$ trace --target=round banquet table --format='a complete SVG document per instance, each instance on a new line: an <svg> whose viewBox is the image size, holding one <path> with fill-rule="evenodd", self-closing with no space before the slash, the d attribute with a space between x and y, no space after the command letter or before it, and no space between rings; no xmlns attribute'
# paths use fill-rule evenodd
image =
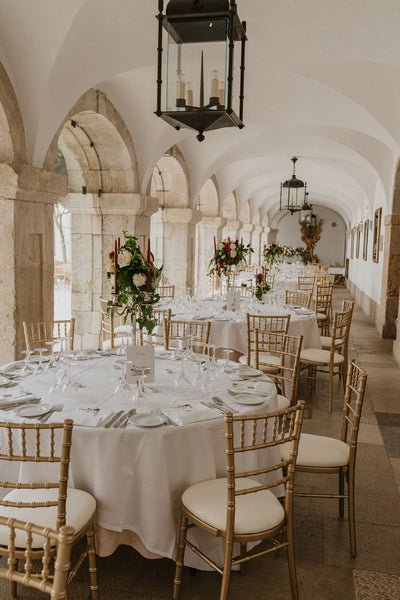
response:
<svg viewBox="0 0 400 600"><path fill-rule="evenodd" d="M181 368L181 362L163 356L155 359L155 383L146 385L149 390L146 402L151 409L160 408L171 412L171 403L176 413L183 410L188 422L181 426L166 424L156 427L138 427L131 423L124 429L100 427L101 417L132 408L131 396L117 396L113 394L120 372L114 368L118 356L94 356L91 360L77 362L73 375L85 387L75 390L62 392L54 401L63 403L63 410L53 414L49 421L61 422L68 417L74 419L74 425L69 484L93 494L97 502L96 531L97 552L103 556L109 555L122 543L131 545L147 558L168 557L175 560L179 527L179 505L180 495L186 487L199 481L225 475L226 464L223 415L218 410L205 407L199 402L216 394L233 409L241 413L264 413L276 410L276 390L274 384L263 378L267 387L262 404L246 406L237 403L234 396L226 393L236 375L219 373L213 384L214 389L206 394L196 391L191 387L185 390L175 389L174 381ZM44 395L55 378L53 373L42 375L31 375L20 380L20 385L11 389L14 398L21 394L21 389L29 391L38 396ZM223 542L198 531L191 535L220 564L223 556ZM12 399L4 398L4 388L0 405L0 420L5 421L23 421L12 411L1 410ZM263 464L274 464L280 461L278 448L267 448L262 458ZM188 549L185 564L202 569L209 567ZM188 405L201 413L204 420L191 423ZM259 469L261 457L243 465ZM196 364L185 361L186 367L196 369ZM276 494L283 495L284 489L279 489ZM97 407L97 412L88 410ZM0 438L0 445L6 441Z"/></svg>
<svg viewBox="0 0 400 600"><path fill-rule="evenodd" d="M303 335L303 343L302 348L321 348L320 336L315 313L306 309L294 309L282 304L275 304L241 301L240 311L236 312L223 310L224 301L219 299L208 299L210 300L176 302L162 304L166 308L172 308L172 318L178 320L209 320L211 324L209 343L222 347L233 349L242 354L246 354L246 313L265 315L285 315L290 314L289 335Z"/></svg>

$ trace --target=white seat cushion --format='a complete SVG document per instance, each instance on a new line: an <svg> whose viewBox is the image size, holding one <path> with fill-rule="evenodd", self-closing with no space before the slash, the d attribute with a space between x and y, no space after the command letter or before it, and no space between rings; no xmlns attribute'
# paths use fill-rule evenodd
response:
<svg viewBox="0 0 400 600"><path fill-rule="evenodd" d="M350 447L346 443L336 439L328 437L302 433L300 437L297 460L297 465L316 467L331 467L344 466L348 464ZM291 444L287 443L281 446L281 456L282 460L288 460L289 456Z"/></svg>
<svg viewBox="0 0 400 600"><path fill-rule="evenodd" d="M283 410L290 407L290 402L288 398L282 395L278 394L277 397L277 409L279 410Z"/></svg>
<svg viewBox="0 0 400 600"><path fill-rule="evenodd" d="M120 337L115 337L114 340L114 347L116 347L116 348L122 345L126 338ZM102 349L105 350L110 350L111 348L111 340L109 339L102 341Z"/></svg>
<svg viewBox="0 0 400 600"><path fill-rule="evenodd" d="M301 351L300 356L300 361L305 361L324 364L329 364L330 360L330 351L323 349L310 348ZM338 353L334 353L333 361L334 365L338 365L344 362L344 357Z"/></svg>
<svg viewBox="0 0 400 600"><path fill-rule="evenodd" d="M324 336L320 336L321 344L323 349L328 349L331 347L332 343L332 337ZM344 343L343 339L340 338L335 340L335 346L340 346Z"/></svg>
<svg viewBox="0 0 400 600"><path fill-rule="evenodd" d="M121 325L114 328L114 334L121 335L129 335L129 337L132 333L132 326L130 325Z"/></svg>
<svg viewBox="0 0 400 600"><path fill-rule="evenodd" d="M328 316L322 313L316 313L316 316L317 320L324 320L328 319Z"/></svg>
<svg viewBox="0 0 400 600"><path fill-rule="evenodd" d="M66 524L72 526L77 534L91 518L95 511L96 507L96 502L94 498L86 492L72 488L68 488L66 507ZM41 526L50 528L54 530L56 528L57 506L32 508L24 508L0 506L0 515L14 518ZM4 500L16 502L33 502L56 501L58 496L58 489L46 489L28 490L22 489L20 490L13 490L5 496ZM18 530L16 533L16 547L23 548L26 546L26 532ZM8 537L9 529L4 526L0 526L0 545L8 545ZM43 539L39 536L34 536L33 547L38 548L43 546Z"/></svg>
<svg viewBox="0 0 400 600"><path fill-rule="evenodd" d="M270 490L261 490L260 492L252 493L236 497L235 524L235 534L254 533L271 529L280 524L285 518L284 510L281 504ZM182 502L189 511L204 522L222 531L226 531L227 501L227 478L209 480L198 483L190 487L183 493ZM244 478L236 481L236 489L242 489L253 487L257 482L249 478Z"/></svg>

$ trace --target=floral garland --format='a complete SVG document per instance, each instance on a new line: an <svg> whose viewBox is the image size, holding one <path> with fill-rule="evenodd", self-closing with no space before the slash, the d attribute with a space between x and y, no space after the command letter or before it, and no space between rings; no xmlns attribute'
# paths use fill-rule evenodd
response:
<svg viewBox="0 0 400 600"><path fill-rule="evenodd" d="M157 324L157 320L153 318L152 307L161 297L155 292L161 278L163 267L158 268L154 264L154 257L149 251L147 260L143 255L136 237L129 235L124 230L125 244L117 248L117 265L115 265L115 250L109 254L110 261L107 267L107 278L110 279L114 273L115 281L114 286L119 294L118 305L126 308L125 323L129 314L133 317L139 308L137 319L140 329L145 328L150 334ZM113 301L108 301L108 311L112 312Z"/></svg>
<svg viewBox="0 0 400 600"><path fill-rule="evenodd" d="M278 261L281 258L292 258L296 256L303 258L306 252L306 248L300 247L292 247L285 245L280 245L276 243L272 243L265 246L263 255L264 261L269 263L271 265Z"/></svg>
<svg viewBox="0 0 400 600"><path fill-rule="evenodd" d="M247 265L246 255L254 252L250 245L250 244L245 245L237 240L233 241L229 239L220 242L214 246L214 256L210 259L208 276L215 274L220 277L223 275L228 276L231 267L234 266L240 271L245 269Z"/></svg>

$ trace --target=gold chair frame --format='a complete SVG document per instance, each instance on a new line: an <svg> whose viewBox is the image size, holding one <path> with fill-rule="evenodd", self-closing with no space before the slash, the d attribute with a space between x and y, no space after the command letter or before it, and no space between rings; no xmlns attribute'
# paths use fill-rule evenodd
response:
<svg viewBox="0 0 400 600"><path fill-rule="evenodd" d="M335 475L339 475L338 494L320 493L294 493L295 496L321 498L333 498L339 500L339 514L342 519L344 512L344 500L348 501L348 515L351 555L356 556L355 502L355 469L357 449L357 441L367 378L365 370L358 366L352 359L348 363L346 388L343 411L341 430L339 440L350 445L348 464L344 466L318 467L308 465L297 462L296 467L296 472L318 473ZM345 479L347 483L347 493L345 493Z"/></svg>
<svg viewBox="0 0 400 600"><path fill-rule="evenodd" d="M288 305L297 305L302 306L306 308L310 308L312 296L312 292L285 290L285 303Z"/></svg>
<svg viewBox="0 0 400 600"><path fill-rule="evenodd" d="M197 321L165 320L163 324L164 330L164 348L169 351L169 344L171 340L185 339L189 336L191 337L193 342L201 342L208 344L210 332L210 321L201 322Z"/></svg>
<svg viewBox="0 0 400 600"><path fill-rule="evenodd" d="M55 527L57 533L66 523L66 507L68 490L67 486L72 439L73 421L65 419L64 423L10 423L0 422L0 432L4 430L8 442L0 450L0 461L27 463L42 463L46 464L59 463L58 482L18 482L0 481L0 487L8 490L57 490L57 499L52 500L48 498L41 501L8 500L8 494L0 499L0 507L9 508L13 510L28 508L38 509L38 519L40 515L40 509L52 507L57 507L57 513ZM94 529L94 513L80 530L73 534L72 543L74 545L86 536L87 542L75 564L69 572L67 578L67 586L77 572L83 561L87 556L89 564L90 586L92 600L99 600L95 552ZM45 552L44 548L31 548L29 554L29 560L43 559ZM27 559L26 548L13 548L13 560ZM15 597L17 593L17 578L13 578L10 583L11 597ZM0 544L0 556L9 557L9 548ZM62 437L61 443L57 443L56 437L57 431L61 431ZM42 441L45 434L49 438L47 444ZM55 553L55 547L51 552Z"/></svg>
<svg viewBox="0 0 400 600"><path fill-rule="evenodd" d="M315 282L315 276L307 276L299 275L298 278L297 287L297 291L311 292L311 294L313 293Z"/></svg>
<svg viewBox="0 0 400 600"><path fill-rule="evenodd" d="M317 323L322 335L329 336L330 334L330 322L332 318L332 304L333 284L329 283L324 284L320 283L317 283L314 304L314 308L316 313Z"/></svg>
<svg viewBox="0 0 400 600"><path fill-rule="evenodd" d="M251 286L250 286L233 285L229 287L230 291L239 291L240 293L241 298L252 298L254 297L255 289Z"/></svg>
<svg viewBox="0 0 400 600"><path fill-rule="evenodd" d="M60 527L59 532L46 528L40 527L34 524L0 516L0 526L9 528L8 563L8 568L0 568L0 579L4 579L15 585L19 583L39 590L50 595L51 600L65 600L68 594L67 581L74 535L73 527L66 526ZM43 568L39 573L33 573L32 552L32 535L43 537L43 556L42 560ZM17 550L14 542L17 530L22 530L26 532L26 548L24 554L24 567L19 570L19 561L17 557ZM54 562L54 568L50 567Z"/></svg>
<svg viewBox="0 0 400 600"><path fill-rule="evenodd" d="M160 297L161 298L167 298L174 299L175 297L175 285L163 285L158 287L157 286L156 292Z"/></svg>
<svg viewBox="0 0 400 600"><path fill-rule="evenodd" d="M255 351L255 330L271 331L287 334L290 320L290 315L284 316L279 316L273 315L269 316L262 315L258 315L247 313L246 316L246 351L245 362L249 367L252 361L252 356ZM244 363L241 359L240 362Z"/></svg>
<svg viewBox="0 0 400 600"><path fill-rule="evenodd" d="M143 330L140 330L140 345L146 344L150 344L162 346L164 343L164 328L162 333L151 333L143 332ZM164 321L168 321L171 320L171 309L152 309L153 317L157 319L157 326L163 326Z"/></svg>
<svg viewBox="0 0 400 600"><path fill-rule="evenodd" d="M181 502L181 525L174 583L173 599L178 600L181 584L185 548L187 546L222 576L220 600L227 600L231 569L234 565L239 565L243 574L245 565L251 559L283 549L287 551L290 581L293 600L298 600L298 590L296 574L293 538L292 507L293 484L297 451L303 417L304 403L300 402L296 406L280 411L259 415L234 416L230 413L225 415L226 462L227 484L226 527L219 529L196 516ZM284 500L284 517L280 523L270 529L247 534L235 534L235 516L237 497L271 489L283 483L287 489ZM292 445L289 460L272 465L247 471L236 471L235 462L235 455L253 452L278 446L288 442ZM220 567L202 551L186 538L187 527L197 527L213 536L225 538L224 568ZM267 473L273 480L268 483L260 483L253 479L255 485L244 489L237 489L236 482L244 478L253 478ZM272 546L257 552L247 552L247 543L268 540ZM240 555L233 556L233 543L240 543ZM236 424L241 433L235 434ZM282 475L282 467L286 471ZM286 540L282 539L286 532ZM247 479L246 484L252 482Z"/></svg>
<svg viewBox="0 0 400 600"><path fill-rule="evenodd" d="M61 337L70 337L69 346L69 350L73 350L75 319L71 318L72 319L65 320L45 321L33 322L23 321L23 326L26 348L28 350L34 350L34 349L42 346L48 341L56 340Z"/></svg>

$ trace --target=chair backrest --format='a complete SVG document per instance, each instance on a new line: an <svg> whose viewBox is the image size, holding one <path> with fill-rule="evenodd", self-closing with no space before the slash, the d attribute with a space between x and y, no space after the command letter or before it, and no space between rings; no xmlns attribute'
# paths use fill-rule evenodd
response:
<svg viewBox="0 0 400 600"><path fill-rule="evenodd" d="M164 330L163 325L164 321L169 321L171 318L171 309L152 309L153 318L157 320L157 324L155 328L151 334L147 333L146 331L140 330L140 345L146 344L163 345L164 343Z"/></svg>
<svg viewBox="0 0 400 600"><path fill-rule="evenodd" d="M70 338L69 345L69 349L73 350L74 333L75 325L75 319L73 318L66 320L31 322L23 321L23 325L26 348L28 350L33 350L36 348L42 347L46 342L56 340L62 337L66 337Z"/></svg>
<svg viewBox="0 0 400 600"><path fill-rule="evenodd" d="M350 445L350 461L354 461L356 453L358 433L367 379L367 375L365 371L356 364L354 360L350 360L348 364L343 413L341 432L340 439Z"/></svg>
<svg viewBox="0 0 400 600"><path fill-rule="evenodd" d="M342 312L350 312L352 316L353 313L355 302L350 299L346 298L344 298L342 304Z"/></svg>
<svg viewBox="0 0 400 600"><path fill-rule="evenodd" d="M313 276L303 276L299 275L298 277L298 281L297 286L298 291L313 292L314 288L315 277Z"/></svg>
<svg viewBox="0 0 400 600"><path fill-rule="evenodd" d="M210 330L210 321L203 322L189 321L165 320L163 324L164 328L164 347L168 351L170 342L191 337L193 342L202 342L207 344L209 340Z"/></svg>
<svg viewBox="0 0 400 600"><path fill-rule="evenodd" d="M265 277L265 282L269 285L271 290L273 289L274 285L275 275L273 275L267 274Z"/></svg>
<svg viewBox="0 0 400 600"><path fill-rule="evenodd" d="M161 297L159 298L167 298L174 299L175 295L175 285L165 285L157 287L156 293Z"/></svg>
<svg viewBox="0 0 400 600"><path fill-rule="evenodd" d="M234 416L229 412L225 417L225 429L227 464L227 537L231 535L234 527L235 503L238 496L270 489L282 484L286 485L285 504L285 510L289 519L291 516L294 473L304 409L304 402L299 402L296 406L280 411L264 414ZM291 441L291 452L288 460L271 465L266 464L258 469L236 471L236 455L246 455L250 453L262 452L267 448L272 448ZM254 486L240 485L240 479L245 477L252 478L263 475L268 477L268 481L256 482Z"/></svg>
<svg viewBox="0 0 400 600"><path fill-rule="evenodd" d="M321 314L323 314L329 317L332 303L333 284L318 284L318 282L316 286L315 303L315 311Z"/></svg>
<svg viewBox="0 0 400 600"><path fill-rule="evenodd" d="M101 297L99 299L100 304L101 324L101 337L102 345L108 338L111 342L111 348L114 348L114 315L112 311L107 312L107 302L108 301Z"/></svg>
<svg viewBox="0 0 400 600"><path fill-rule="evenodd" d="M285 303L289 305L297 305L309 308L311 303L312 292L285 290Z"/></svg>
<svg viewBox="0 0 400 600"><path fill-rule="evenodd" d="M256 329L261 330L287 334L290 320L290 315L282 316L270 315L272 316L264 315L258 315L247 313L246 318L247 353L246 355L248 364L251 364L251 353L255 351L255 337L254 333Z"/></svg>
<svg viewBox="0 0 400 600"><path fill-rule="evenodd" d="M71 551L74 535L74 529L69 526L62 526L58 532L48 528L6 517L0 516L0 526L8 529L8 547L2 547L1 554L7 557L7 568L0 567L0 578L40 590L50 595L51 600L59 600L67 598L67 581L70 564ZM40 571L34 568L35 552L31 541L36 538L40 538L44 542L40 545L43 549L42 567ZM15 538L19 536L19 532L25 532L26 545L24 549L24 560L17 560L21 557L15 545Z"/></svg>
<svg viewBox="0 0 400 600"><path fill-rule="evenodd" d="M20 481L16 482L0 481L0 489L16 490L17 494L14 501L12 493L7 493L7 500L2 499L4 494L0 494L0 506L8 506L32 508L39 508L49 506L57 506L57 520L55 526L57 530L65 524L67 489L73 421L65 419L64 423L54 423L44 424L0 422L0 461L27 463L41 463L48 464L59 463L58 480L48 482L47 477L43 477L44 471L39 475L46 481ZM45 502L40 500L40 493L34 490L52 489L56 490L53 502L46 498ZM29 501L24 501L19 490L33 490Z"/></svg>
<svg viewBox="0 0 400 600"><path fill-rule="evenodd" d="M300 356L303 339L303 335L295 336L279 333L269 331L255 330L255 368L258 369L264 367L277 368L276 362L267 360L269 356L279 356L280 359L279 370L273 374L273 379L279 386L283 395L287 395L292 406L296 403L300 369ZM286 393L288 388L290 388L290 394Z"/></svg>
<svg viewBox="0 0 400 600"><path fill-rule="evenodd" d="M234 285L230 287L230 290L235 291L239 291L240 293L241 298L253 298L254 294L254 288L250 286L249 286Z"/></svg>

